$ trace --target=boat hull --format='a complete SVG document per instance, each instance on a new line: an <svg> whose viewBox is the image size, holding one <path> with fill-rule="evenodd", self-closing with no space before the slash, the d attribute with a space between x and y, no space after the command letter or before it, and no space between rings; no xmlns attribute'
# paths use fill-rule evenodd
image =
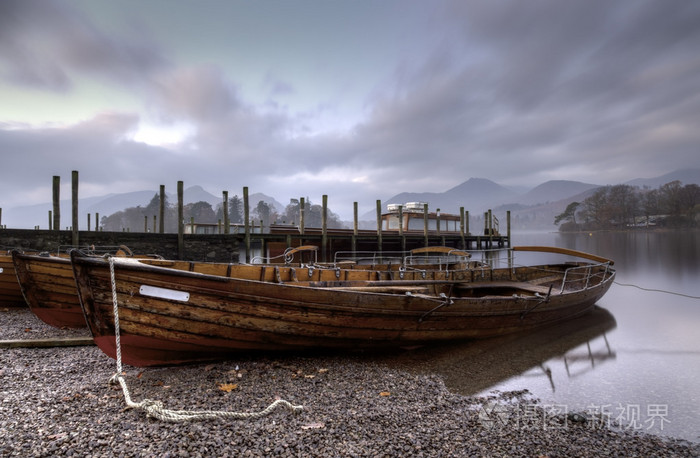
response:
<svg viewBox="0 0 700 458"><path fill-rule="evenodd" d="M45 323L58 328L83 328L87 326L77 293L70 260L66 257L23 254L15 251L12 256L21 291L31 311Z"/></svg>
<svg viewBox="0 0 700 458"><path fill-rule="evenodd" d="M0 306L22 306L26 305L20 286L17 279L11 253L2 251L4 252L0 252Z"/></svg>
<svg viewBox="0 0 700 458"><path fill-rule="evenodd" d="M548 294L545 286L533 286L531 291L517 289L529 286L521 280L507 282L501 278L512 277L511 269L490 272L488 280L474 274L457 282L448 280L353 282L284 282L252 280L187 272L114 259L114 263L123 363L142 366L184 363L224 358L235 352L258 350L295 350L329 348L356 348L423 344L428 342L489 337L535 328L586 314L613 283L614 271L603 273L603 281L576 293ZM114 317L109 263L101 259L84 258L73 253L73 267L83 310L96 343L108 356L116 357ZM145 288L163 292L156 294L144 294ZM436 296L439 287L445 290L445 297ZM523 271L522 279L535 274ZM401 293L387 293L394 287Z"/></svg>

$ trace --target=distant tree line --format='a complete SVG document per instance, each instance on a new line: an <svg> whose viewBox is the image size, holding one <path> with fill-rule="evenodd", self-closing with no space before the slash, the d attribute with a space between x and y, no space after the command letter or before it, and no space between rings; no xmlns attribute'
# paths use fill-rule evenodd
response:
<svg viewBox="0 0 700 458"><path fill-rule="evenodd" d="M596 230L653 226L674 227L698 227L698 217L700 213L700 186L693 184L683 186L680 181L673 181L663 185L656 189L626 185L618 185L602 187L596 190L593 195L580 202L571 202L563 212L555 217L554 224L559 226L560 231Z"/></svg>
<svg viewBox="0 0 700 458"><path fill-rule="evenodd" d="M159 229L160 196L156 193L147 206L130 207L101 218L100 225L103 231L153 231L155 217L155 231ZM282 223L299 225L299 199L291 199L283 214L279 214L273 206L261 200L255 206L250 209L250 222L268 227L272 224ZM217 224L224 221L223 205L219 204L214 209L210 203L203 201L183 205L183 217L185 223L189 223L192 219L198 224ZM305 227L322 227L322 205L313 205L307 197L304 204L305 210ZM234 224L244 224L244 202L238 195L234 195L228 202L229 223ZM177 204L170 204L166 195L164 214L164 232L177 232ZM338 215L327 209L327 224L329 228L342 228L343 224Z"/></svg>
<svg viewBox="0 0 700 458"><path fill-rule="evenodd" d="M313 204L307 197L304 202L304 223L305 227L322 227L322 221L323 205ZM290 199L290 203L286 206L281 222L288 224L300 225L300 199ZM328 228L342 228L345 226L338 215L327 209L326 222Z"/></svg>

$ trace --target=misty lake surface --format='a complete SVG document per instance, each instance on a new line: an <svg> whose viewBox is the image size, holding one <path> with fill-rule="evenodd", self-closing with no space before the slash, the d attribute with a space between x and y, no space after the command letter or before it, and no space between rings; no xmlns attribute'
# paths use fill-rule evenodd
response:
<svg viewBox="0 0 700 458"><path fill-rule="evenodd" d="M512 245L541 245L562 247L596 254L614 260L617 274L615 282L591 314L532 333L438 347L401 355L399 360L425 371L441 374L450 390L467 395L492 396L496 390L500 392L527 390L544 405L563 412L584 412L603 415L626 429L700 442L700 298L700 232L664 231L565 233L512 233ZM516 264L536 262L544 259L521 260L522 253L516 253Z"/></svg>

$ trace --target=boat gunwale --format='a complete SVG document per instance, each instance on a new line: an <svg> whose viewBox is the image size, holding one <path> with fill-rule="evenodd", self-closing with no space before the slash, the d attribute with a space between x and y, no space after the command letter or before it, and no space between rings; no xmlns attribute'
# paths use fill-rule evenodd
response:
<svg viewBox="0 0 700 458"><path fill-rule="evenodd" d="M211 274L155 265L132 258L114 257L117 270L120 264L132 272L139 272L155 275L173 276L193 280L197 279L221 283L232 283L262 285L273 285L277 288L287 288L329 290L339 293L377 295L403 297L406 293L352 290L343 288L364 287L418 286L456 285L460 288L475 290L480 289L494 289L498 287L508 287L514 290L522 290L528 295L521 298L528 300L538 298L545 292L527 281L505 280L489 280L482 282L466 281L462 279L415 280L377 280L299 281L269 281ZM614 269L608 268L603 274L605 278L586 288L571 290L554 288L547 294L551 297L561 297L601 288L607 288L607 283L616 277ZM109 269L109 262L106 258L87 256L81 253L71 254L71 263L75 257L80 259L79 263L87 263L103 268ZM507 295L455 296L452 299L502 300L512 298L512 293ZM524 269L536 269L542 267L552 267L552 264L517 267ZM424 296L434 301L439 298L438 294ZM231 263L214 263L223 266L239 265ZM557 273L564 279L565 269ZM511 268L504 267L495 270L509 271ZM578 264L575 268L589 266ZM260 268L265 266L251 265L253 267ZM601 265L590 263L591 267ZM568 264L555 264L562 267ZM463 272L472 272L470 268ZM527 286L519 289L519 285Z"/></svg>

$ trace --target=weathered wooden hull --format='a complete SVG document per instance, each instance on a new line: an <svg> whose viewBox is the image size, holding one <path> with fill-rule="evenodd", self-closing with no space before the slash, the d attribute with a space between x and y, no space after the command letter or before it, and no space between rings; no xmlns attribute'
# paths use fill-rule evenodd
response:
<svg viewBox="0 0 700 458"><path fill-rule="evenodd" d="M563 266L547 266L550 271L543 274L529 268L439 274L429 279L358 280L342 278L348 274L338 271L335 280L301 280L309 271L295 271L296 280L286 281L289 271L277 268L255 280L232 276L204 274L114 259L115 286L118 297L122 357L125 364L140 366L175 364L223 358L237 351L262 350L291 350L321 348L349 348L421 344L433 341L488 337L534 328L578 316L589 310L611 285L615 272L607 266L600 268L597 283L579 291L549 294L545 281L561 279ZM73 253L73 268L83 311L96 343L108 356L116 357L112 286L108 261L101 259L85 258ZM162 288L165 295L145 293L144 287ZM188 294L180 299L168 299L165 294Z"/></svg>
<svg viewBox="0 0 700 458"><path fill-rule="evenodd" d="M83 328L87 326L84 315L80 306L70 261L67 257L36 255L25 254L15 251L12 255L14 266L22 293L31 311L44 322L52 326L60 328Z"/></svg>
<svg viewBox="0 0 700 458"><path fill-rule="evenodd" d="M12 261L12 257L10 252L0 251L0 306L24 306L26 305L15 271L14 265Z"/></svg>
<svg viewBox="0 0 700 458"><path fill-rule="evenodd" d="M45 323L58 328L85 328L87 324L80 303L76 288L70 260L67 254L52 255L23 253L18 251L12 251L12 257L13 267L23 299L35 315ZM143 256L138 259L144 258L153 259L155 256Z"/></svg>

